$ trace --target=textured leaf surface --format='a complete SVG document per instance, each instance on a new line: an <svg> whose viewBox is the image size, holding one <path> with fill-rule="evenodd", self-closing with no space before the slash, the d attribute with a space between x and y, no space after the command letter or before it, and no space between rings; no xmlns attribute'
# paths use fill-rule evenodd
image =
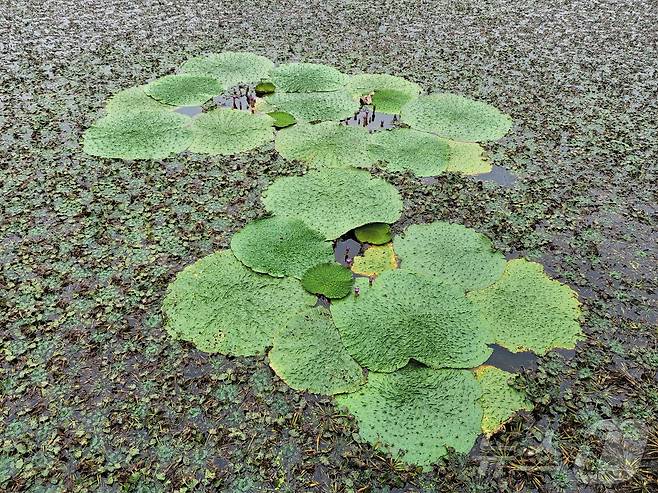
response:
<svg viewBox="0 0 658 493"><path fill-rule="evenodd" d="M471 371L446 369L437 370L411 365L393 373L369 373L367 384L355 393L336 396L338 404L346 407L357 418L360 437L372 444L380 443L394 455L403 452L402 461L419 465L428 465L435 462L447 453L446 447L453 447L457 452L468 453L479 436L482 411L476 400L481 396L481 389Z"/></svg>
<svg viewBox="0 0 658 493"><path fill-rule="evenodd" d="M277 179L265 192L262 199L266 209L275 215L301 219L314 229L321 232L328 239L332 240L355 228L368 223L379 222L393 223L400 217L403 205L397 189L382 179L374 178L365 170L350 170L326 169L312 172L300 177L285 177Z"/></svg>
<svg viewBox="0 0 658 493"><path fill-rule="evenodd" d="M384 271L368 288L368 279L358 278L355 283L360 289L360 294L332 303L331 312L348 351L360 365L374 371L390 372L405 366L411 358L434 368L470 368L478 366L487 360L492 351L487 345L491 338L485 323L479 315L476 307L469 302L461 290L450 285L438 283L414 273L397 270Z"/></svg>
<svg viewBox="0 0 658 493"><path fill-rule="evenodd" d="M275 145L276 150L286 159L304 161L317 168L326 167L335 168L358 167L365 167L373 164L376 160L370 152L368 144L369 135L366 129L359 127L341 125L335 122L325 122L314 125L306 124L299 124L277 133Z"/></svg>
<svg viewBox="0 0 658 493"><path fill-rule="evenodd" d="M358 241L364 243L368 243L376 245L381 245L389 242L392 238L390 225L385 223L371 223L355 229L355 235Z"/></svg>
<svg viewBox="0 0 658 493"><path fill-rule="evenodd" d="M422 96L410 102L403 107L401 113L402 121L416 129L434 133L445 138L467 142L478 142L496 140L504 136L510 130L512 123L511 118L494 107L485 103L469 99L455 94L442 93Z"/></svg>
<svg viewBox="0 0 658 493"><path fill-rule="evenodd" d="M273 119L267 115L259 114L252 114L248 112L224 108L218 108L200 115L192 122L193 141L190 147L190 151L214 155L230 155L256 148L272 140L274 135Z"/></svg>
<svg viewBox="0 0 658 493"><path fill-rule="evenodd" d="M446 139L442 139L449 146L449 157L446 171L461 173L467 175L473 175L487 173L493 169L490 161L486 155L486 151L483 147L476 143L459 142Z"/></svg>
<svg viewBox="0 0 658 493"><path fill-rule="evenodd" d="M271 70L271 79L279 91L286 92L319 92L334 91L343 87L347 81L347 76L343 74L333 67L321 64L311 63L292 63L279 66Z"/></svg>
<svg viewBox="0 0 658 493"><path fill-rule="evenodd" d="M326 121L333 120L338 121L352 116L358 111L360 106L358 102L354 100L348 92L341 90L340 91L308 93L284 93L280 92L268 97L267 102L282 111L290 113L300 122L305 122Z"/></svg>
<svg viewBox="0 0 658 493"><path fill-rule="evenodd" d="M144 90L146 86L138 86L123 90L117 93L110 98L106 106L107 113L123 113L153 111L167 111L175 108L158 101L149 96Z"/></svg>
<svg viewBox="0 0 658 493"><path fill-rule="evenodd" d="M169 286L162 306L167 318L166 329L173 337L191 342L202 351L242 356L260 354L271 344L274 332L284 326L297 312L315 303L316 299L304 291L299 281L291 278L275 278L252 271L238 261L230 250L224 250L205 257L181 271Z"/></svg>
<svg viewBox="0 0 658 493"><path fill-rule="evenodd" d="M176 106L201 105L213 97L221 93L223 89L221 84L215 79L210 77L197 75L183 74L165 76L150 83L144 89L145 93L157 100L163 103Z"/></svg>
<svg viewBox="0 0 658 493"><path fill-rule="evenodd" d="M368 276L377 276L383 272L397 268L397 259L391 243L378 246L372 246L365 250L364 254L353 259L352 271L356 274Z"/></svg>
<svg viewBox="0 0 658 493"><path fill-rule="evenodd" d="M327 395L356 391L365 381L362 369L351 357L344 348L337 330L326 310L311 308L297 315L281 330L276 333L273 342L273 346L269 353L270 365L279 377L291 387L297 390Z"/></svg>
<svg viewBox="0 0 658 493"><path fill-rule="evenodd" d="M377 111L386 113L399 114L401 109L405 104L414 99L420 94L421 90L420 86L403 78L386 74L359 74L350 77L347 86L347 90L352 94L358 97L373 94L372 102Z"/></svg>
<svg viewBox="0 0 658 493"><path fill-rule="evenodd" d="M438 221L433 223L409 226L403 234L394 238L394 248L401 260L401 268L451 283L466 291L482 288L490 285L500 278L505 267L505 258L501 253L494 250L490 240L484 235L462 225Z"/></svg>
<svg viewBox="0 0 658 493"><path fill-rule="evenodd" d="M518 410L532 410L533 406L525 397L523 393L515 389L508 384L509 379L515 375L488 365L477 368L474 373L482 389L482 395L479 402L483 410L482 431L489 436L498 431Z"/></svg>
<svg viewBox="0 0 658 493"><path fill-rule="evenodd" d="M409 129L399 129L377 132L371 136L371 151L377 159L385 163L388 170L400 172L410 171L414 174L422 177L439 175L446 170L450 155L450 150L446 142L433 135Z"/></svg>
<svg viewBox="0 0 658 493"><path fill-rule="evenodd" d="M332 261L333 257L333 249L331 243L325 240L323 235L312 229L299 219L292 219L277 217L273 217L249 223L232 237L231 248L237 258L248 267L258 272L265 273L277 277L292 276L300 279L307 270L319 263Z"/></svg>
<svg viewBox="0 0 658 493"><path fill-rule="evenodd" d="M146 112L113 112L95 122L85 133L83 139L84 152L90 155L110 158L133 159L162 159L183 151L189 146L192 140L192 135L190 130L187 126L189 118L179 114L167 111L148 111Z"/></svg>
<svg viewBox="0 0 658 493"><path fill-rule="evenodd" d="M258 82L262 79L267 77L269 70L273 67L273 63L268 59L262 56L246 52L225 52L218 54L211 54L194 57L183 64L181 71L186 73L210 76L218 80L227 88L243 83Z"/></svg>
<svg viewBox="0 0 658 493"><path fill-rule="evenodd" d="M583 337L579 322L580 314L579 301L571 288L547 277L541 265L524 259L516 259L507 263L501 279L490 287L469 293L468 297L478 306L484 318L491 324L493 336L496 342L514 352L528 350L543 355L552 348L574 348L576 342Z"/></svg>
<svg viewBox="0 0 658 493"><path fill-rule="evenodd" d="M328 298L333 299L343 298L351 293L354 282L352 272L342 265L335 262L326 262L312 267L303 274L302 281L302 285L308 292L323 295Z"/></svg>

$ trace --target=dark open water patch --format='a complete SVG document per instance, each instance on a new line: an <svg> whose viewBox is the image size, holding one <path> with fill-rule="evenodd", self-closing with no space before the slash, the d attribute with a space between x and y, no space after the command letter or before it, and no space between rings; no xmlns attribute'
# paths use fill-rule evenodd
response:
<svg viewBox="0 0 658 493"><path fill-rule="evenodd" d="M496 344L489 345L494 350L489 359L483 365L490 365L502 370L515 373L522 370L537 370L539 357L538 355L530 351L512 352L505 348ZM550 353L559 354L566 360L572 359L575 355L575 350L558 348L550 351Z"/></svg>
<svg viewBox="0 0 658 493"><path fill-rule="evenodd" d="M193 117L203 112L203 110L202 106L183 106L175 109L174 111L181 114L191 117Z"/></svg>
<svg viewBox="0 0 658 493"><path fill-rule="evenodd" d="M345 237L337 240L334 250L335 261L349 268L351 268L354 257L358 256L362 250L362 245L355 238Z"/></svg>
<svg viewBox="0 0 658 493"><path fill-rule="evenodd" d="M512 173L502 166L493 165L491 172L476 175L472 175L472 178L477 181L484 182L493 182L505 188L513 187L518 178Z"/></svg>
<svg viewBox="0 0 658 493"><path fill-rule="evenodd" d="M399 115L383 113L376 111L376 107L370 106L362 106L356 114L348 119L341 120L341 124L352 126L359 126L365 128L371 133L377 131L386 130L395 128L399 125L400 119Z"/></svg>

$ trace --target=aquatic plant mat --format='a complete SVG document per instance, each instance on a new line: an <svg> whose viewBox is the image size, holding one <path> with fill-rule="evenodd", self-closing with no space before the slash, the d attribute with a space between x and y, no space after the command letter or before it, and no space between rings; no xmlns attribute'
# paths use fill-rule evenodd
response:
<svg viewBox="0 0 658 493"><path fill-rule="evenodd" d="M626 2L496 5L431 3L419 8L384 2L374 16L371 4L356 1L343 5L291 2L268 5L261 14L238 14L243 6L203 5L182 0L145 6L130 2L33 2L3 2L4 39L10 40L1 54L5 95L1 158L0 289L0 491L336 491L341 492L534 491L649 491L657 481L655 376L658 369L656 334L656 168L651 152L655 139L656 81L649 69L658 55L646 37L658 20L650 2ZM81 137L95 122L123 107L202 114L227 105L211 100L199 106L171 107L146 95L143 88L160 77L177 74L189 58L230 51L255 53L280 65L295 61L323 63L345 74L389 74L419 85L422 94L449 92L487 103L512 116L514 124L502 140L461 145L472 167L496 165L517 177L510 187L450 172L420 178L412 170L394 171L379 161L362 170L398 189L402 207L392 226L393 243L413 226L442 222L461 225L486 236L508 262L516 258L542 265L545 275L578 292L585 338L573 349L510 353L494 343L490 360L518 376L470 372L481 389L483 378L495 389L459 407L466 431L479 405L486 430L467 455L449 453L425 469L400 460L382 430L398 434L399 429L376 426L376 399L363 408L317 393L345 389L344 396L391 396L390 388L414 389L423 383L422 397L453 395L451 381L479 392L465 369L440 369L450 377L412 380L413 385L393 386L395 372L358 379L344 352L320 353L335 372L317 374L310 392L294 389L299 373L267 356L231 356L204 352L167 334L161 308L168 284L188 266L231 245L234 235L268 215L260 198L279 178L309 175L308 163L282 158L271 139L255 149L223 155L178 150L186 131L166 143L171 157L140 160L95 157L82 152ZM324 312L285 326L289 331L273 334L270 350L289 354L310 332L330 348L337 338ZM239 64L232 64L233 80L219 81L229 97L242 78ZM373 246L363 243L349 255L352 272ZM361 299L382 279L355 278ZM242 93L235 105L249 115L251 98ZM335 240L341 248L354 237L350 229ZM319 298L312 295L298 313L313 309ZM626 467L620 469L614 451L625 450ZM419 442L395 440L402 450L412 450ZM511 286L500 284L486 295L489 300ZM285 359L304 368L304 353ZM383 273L404 269L404 257L395 266ZM389 258L372 251L367 261ZM432 416L442 416L446 408L436 405ZM144 128L169 131L172 127L153 125Z"/></svg>

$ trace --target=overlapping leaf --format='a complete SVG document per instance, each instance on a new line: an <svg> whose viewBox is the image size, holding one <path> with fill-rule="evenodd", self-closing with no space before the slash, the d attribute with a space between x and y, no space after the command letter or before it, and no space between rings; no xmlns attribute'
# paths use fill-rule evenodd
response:
<svg viewBox="0 0 658 493"><path fill-rule="evenodd" d="M156 80L145 86L144 92L151 97L165 104L177 106L197 106L204 103L213 97L221 93L223 89L221 84L214 78L200 75L182 74L177 75L168 75Z"/></svg>
<svg viewBox="0 0 658 493"><path fill-rule="evenodd" d="M282 111L292 114L298 122L308 122L327 121L331 120L338 121L350 117L359 110L359 103L353 99L349 93L343 90L328 92L302 93L288 93L278 92L266 98L268 103Z"/></svg>
<svg viewBox="0 0 658 493"><path fill-rule="evenodd" d="M381 112L393 114L399 114L404 105L414 99L420 94L421 90L420 86L403 78L386 74L358 74L350 77L347 86L347 90L353 95L358 97L368 95L372 95L372 103L376 110Z"/></svg>
<svg viewBox="0 0 658 493"><path fill-rule="evenodd" d="M346 83L348 78L336 69L330 66L314 63L290 63L276 67L270 71L271 79L278 91L287 92L304 92L308 93L317 92L335 91L343 87Z"/></svg>
<svg viewBox="0 0 658 493"><path fill-rule="evenodd" d="M450 157L450 149L444 140L440 139L433 135L409 129L402 128L374 133L371 138L371 151L376 158L385 163L386 168L399 172L410 171L416 175L422 177L439 175L446 170Z"/></svg>
<svg viewBox="0 0 658 493"><path fill-rule="evenodd" d="M265 57L256 54L245 52L224 52L219 54L209 54L195 57L187 61L182 67L181 72L212 77L220 81L226 89L241 83L255 83L268 76L269 71L273 67L273 63Z"/></svg>

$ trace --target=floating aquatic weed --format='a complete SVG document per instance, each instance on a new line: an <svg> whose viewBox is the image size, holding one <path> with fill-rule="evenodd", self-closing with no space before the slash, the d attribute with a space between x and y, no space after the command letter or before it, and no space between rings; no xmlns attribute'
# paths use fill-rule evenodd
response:
<svg viewBox="0 0 658 493"><path fill-rule="evenodd" d="M350 77L347 83L347 90L356 97L371 95L371 104L381 112L398 114L403 106L414 99L420 94L421 90L420 86L403 78L386 74L358 74Z"/></svg>
<svg viewBox="0 0 658 493"><path fill-rule="evenodd" d="M486 344L492 342L486 324L473 304L467 300L463 291L448 284L441 284L413 273L397 270L390 270L380 274L370 288L366 279L358 278L356 284L362 292L357 300L354 295L331 304L331 312L348 351L358 363L373 371L391 372L403 367L412 359L434 368L471 368L486 362L492 351Z"/></svg>
<svg viewBox="0 0 658 493"><path fill-rule="evenodd" d="M381 245L389 242L392 238L390 225L385 223L371 223L355 229L354 233L357 240L363 243L368 243L376 245Z"/></svg>
<svg viewBox="0 0 658 493"><path fill-rule="evenodd" d="M322 234L312 229L301 220L276 217L272 217L250 223L234 235L231 241L231 248L237 258L248 267L256 271L278 277L291 276L300 279L307 270L319 263L332 261L333 257L333 249L331 243L325 240Z"/></svg>
<svg viewBox="0 0 658 493"><path fill-rule="evenodd" d="M84 132L83 143L84 152L90 155L109 158L134 159L162 159L183 151L189 147L192 141L192 133L188 125L190 119L177 113L168 111L124 112L115 111L100 119Z"/></svg>
<svg viewBox="0 0 658 493"><path fill-rule="evenodd" d="M379 275L383 272L397 268L397 259L391 243L383 245L368 247L361 256L354 257L351 269L356 274L371 277Z"/></svg>
<svg viewBox="0 0 658 493"><path fill-rule="evenodd" d="M367 167L376 161L368 148L368 132L362 128L340 125L335 122L324 122L315 125L305 124L299 124L281 131L276 134L275 148L285 159L303 161L316 168L334 168Z"/></svg>
<svg viewBox="0 0 658 493"><path fill-rule="evenodd" d="M512 124L511 118L494 107L485 103L469 99L458 95L447 93L440 93L420 97L406 104L401 111L402 121L415 129L430 132L442 137L458 141L471 142L480 142L500 139L508 132Z"/></svg>
<svg viewBox="0 0 658 493"><path fill-rule="evenodd" d="M286 92L303 92L307 93L320 92L335 91L344 87L349 78L333 67L326 65L314 63L289 63L273 68L270 73L271 79L279 91Z"/></svg>
<svg viewBox="0 0 658 493"><path fill-rule="evenodd" d="M303 274L302 281L303 287L309 292L315 294L322 295L330 299L337 299L346 297L352 291L353 281L352 272L341 264L334 262L326 262L314 266L310 268Z"/></svg>
<svg viewBox="0 0 658 493"><path fill-rule="evenodd" d="M393 223L400 217L403 205L397 189L382 179L372 177L367 171L351 169L324 169L310 172L304 176L279 178L264 192L262 200L266 210L278 216L301 219L312 228L320 232L328 239L335 239L357 227L374 222Z"/></svg>
<svg viewBox="0 0 658 493"><path fill-rule="evenodd" d="M273 346L269 353L270 365L279 377L294 389L329 395L355 391L364 383L365 379L361 368L351 357L344 348L339 334L327 309L313 308L302 312L290 320L287 325L276 333L273 340Z"/></svg>
<svg viewBox="0 0 658 493"><path fill-rule="evenodd" d="M267 103L279 110L287 112L291 114L300 122L337 121L349 117L359 110L360 104L354 100L348 92L341 90L340 91L308 93L276 93L266 98Z"/></svg>
<svg viewBox="0 0 658 493"><path fill-rule="evenodd" d="M274 136L273 119L267 115L257 114L223 108L218 108L202 114L195 118L192 125L193 141L190 147L190 151L214 155L230 155L256 148L271 141Z"/></svg>
<svg viewBox="0 0 658 493"><path fill-rule="evenodd" d="M197 106L203 104L214 96L222 92L223 88L221 84L215 79L211 77L187 74L180 74L178 75L168 75L156 80L145 86L144 92L151 97L165 104L177 106Z"/></svg>
<svg viewBox="0 0 658 493"><path fill-rule="evenodd" d="M192 58L183 64L181 72L190 74L205 75L217 79L226 87L231 87L243 83L256 83L267 77L270 70L274 65L270 60L265 57L256 54L245 52L224 52L217 54L208 54Z"/></svg>

